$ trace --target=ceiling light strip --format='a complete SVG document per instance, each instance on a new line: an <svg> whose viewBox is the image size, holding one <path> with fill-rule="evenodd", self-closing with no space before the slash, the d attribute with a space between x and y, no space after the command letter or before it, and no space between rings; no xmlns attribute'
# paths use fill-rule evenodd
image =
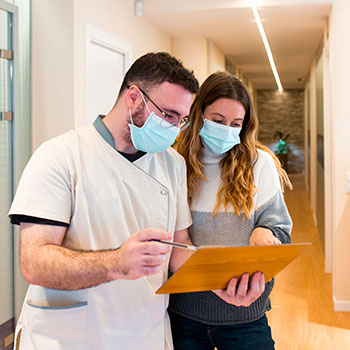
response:
<svg viewBox="0 0 350 350"><path fill-rule="evenodd" d="M264 30L259 14L257 8L253 5L252 10L257 23L258 28L264 44L268 57L272 71L274 75L275 80L278 87L279 91L283 91L283 88L276 68L271 50Z"/></svg>

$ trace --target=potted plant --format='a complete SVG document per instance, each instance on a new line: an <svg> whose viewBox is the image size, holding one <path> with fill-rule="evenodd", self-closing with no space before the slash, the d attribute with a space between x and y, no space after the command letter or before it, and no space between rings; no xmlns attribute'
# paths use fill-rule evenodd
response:
<svg viewBox="0 0 350 350"><path fill-rule="evenodd" d="M276 155L279 159L284 169L287 170L288 155L287 140L288 139L290 135L289 134L285 134L279 130L275 132L274 137L274 138L277 142L276 148L275 149L275 153Z"/></svg>

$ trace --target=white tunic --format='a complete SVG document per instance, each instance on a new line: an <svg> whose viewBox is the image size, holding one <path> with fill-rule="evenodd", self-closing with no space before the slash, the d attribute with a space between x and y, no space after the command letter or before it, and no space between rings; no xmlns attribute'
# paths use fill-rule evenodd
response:
<svg viewBox="0 0 350 350"><path fill-rule="evenodd" d="M133 233L149 227L174 233L191 225L191 219L187 201L186 172L184 159L172 149L156 154L147 154L132 163L127 160L105 141L92 125L71 131L45 143L36 151L25 169L9 214L25 215L69 223L63 245L71 249L96 250L117 248ZM133 281L120 280L77 291L61 291L30 285L17 327L16 334L21 330L21 348L26 350L41 349L75 349L124 349L160 350L173 348L167 314L168 296L156 295L155 291L167 279L168 263L164 263L162 272L149 277L143 277Z"/></svg>

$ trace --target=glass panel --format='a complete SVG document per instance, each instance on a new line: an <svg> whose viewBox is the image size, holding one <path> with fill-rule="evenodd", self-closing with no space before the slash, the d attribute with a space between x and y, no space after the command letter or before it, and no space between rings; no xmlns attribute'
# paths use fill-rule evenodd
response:
<svg viewBox="0 0 350 350"><path fill-rule="evenodd" d="M13 62L6 59L4 59L0 58L0 112L12 112L12 66Z"/></svg>
<svg viewBox="0 0 350 350"><path fill-rule="evenodd" d="M0 291L0 325L9 320L14 316L13 305L13 237L11 224L9 222L7 215L12 199L12 180L13 176L12 171L13 158L12 147L12 122L6 121L0 121L0 229L0 282L1 286ZM0 59L0 111L12 111L12 97L13 93L12 74L12 60ZM12 50L12 15L0 9L0 49Z"/></svg>
<svg viewBox="0 0 350 350"><path fill-rule="evenodd" d="M0 294L0 325L7 321L13 317L13 238L11 225L7 216L12 198L12 122L0 121L0 225L1 229L0 234L0 279L1 283Z"/></svg>
<svg viewBox="0 0 350 350"><path fill-rule="evenodd" d="M0 59L0 112L8 112L12 111L12 95L13 61L1 58ZM0 10L0 49L12 50L12 15L3 10Z"/></svg>
<svg viewBox="0 0 350 350"><path fill-rule="evenodd" d="M12 35L12 14L7 12L7 11L0 9L0 49L12 50L12 39L11 41Z"/></svg>

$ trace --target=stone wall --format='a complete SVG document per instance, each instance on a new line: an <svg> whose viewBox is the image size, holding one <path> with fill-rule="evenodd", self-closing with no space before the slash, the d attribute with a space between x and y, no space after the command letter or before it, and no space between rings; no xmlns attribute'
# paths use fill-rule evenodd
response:
<svg viewBox="0 0 350 350"><path fill-rule="evenodd" d="M280 131L285 134L291 134L287 140L288 156L287 169L288 173L302 173L304 170L304 91L298 89L284 90L282 93L277 90L268 90L262 89L257 91L256 97L257 99L257 112L259 120L259 133L258 137L260 141L274 151L276 146L276 142L274 138L275 131Z"/></svg>

